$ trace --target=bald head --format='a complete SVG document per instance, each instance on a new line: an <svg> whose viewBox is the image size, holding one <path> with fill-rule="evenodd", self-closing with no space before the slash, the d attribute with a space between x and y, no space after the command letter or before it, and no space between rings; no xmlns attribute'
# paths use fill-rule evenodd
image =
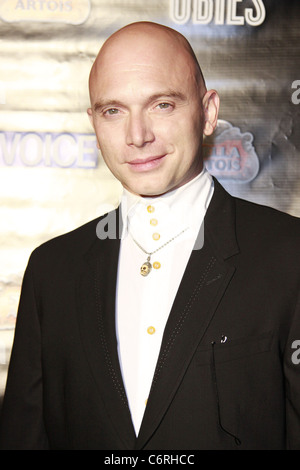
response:
<svg viewBox="0 0 300 470"><path fill-rule="evenodd" d="M160 61L162 67L169 65L170 69L179 69L183 77L188 74L194 79L202 98L206 91L205 81L197 59L192 48L186 38L178 32L168 27L159 24L148 22L138 22L127 25L110 36L105 42L100 50L92 67L89 82L90 94L92 99L95 85L100 75L104 70L105 67L110 66L121 61L127 62L129 66L133 66L138 61L147 61L150 67L152 61Z"/></svg>

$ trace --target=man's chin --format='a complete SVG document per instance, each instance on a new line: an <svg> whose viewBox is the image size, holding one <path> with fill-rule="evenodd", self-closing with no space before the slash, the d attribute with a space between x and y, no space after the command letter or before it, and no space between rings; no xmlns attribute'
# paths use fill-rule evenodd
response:
<svg viewBox="0 0 300 470"><path fill-rule="evenodd" d="M133 194L141 197L148 198L158 197L164 194L170 190L160 185L156 186L141 185L143 186L137 185L129 185L131 186L124 185L125 189L126 189Z"/></svg>

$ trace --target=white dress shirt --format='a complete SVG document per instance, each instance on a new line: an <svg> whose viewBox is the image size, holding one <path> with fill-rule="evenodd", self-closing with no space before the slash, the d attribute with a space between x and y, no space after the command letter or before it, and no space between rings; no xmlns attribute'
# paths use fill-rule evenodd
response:
<svg viewBox="0 0 300 470"><path fill-rule="evenodd" d="M201 174L185 185L171 192L156 198L144 198L136 196L124 190L121 202L121 210L123 222L123 231L120 250L116 299L116 330L118 342L118 351L122 374L136 435L139 431L146 405L166 323L175 297L205 214L213 193L213 180L205 169ZM146 261L148 256L140 247L148 253L156 251L151 257L152 268L148 276L143 277L140 273L141 265Z"/></svg>

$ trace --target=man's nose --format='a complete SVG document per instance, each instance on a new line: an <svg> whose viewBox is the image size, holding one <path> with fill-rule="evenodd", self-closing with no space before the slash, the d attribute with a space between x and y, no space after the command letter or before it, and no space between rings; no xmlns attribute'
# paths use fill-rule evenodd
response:
<svg viewBox="0 0 300 470"><path fill-rule="evenodd" d="M142 147L146 144L154 140L154 135L152 127L151 119L142 112L135 112L137 113L132 113L128 116L126 141L127 145L138 147Z"/></svg>

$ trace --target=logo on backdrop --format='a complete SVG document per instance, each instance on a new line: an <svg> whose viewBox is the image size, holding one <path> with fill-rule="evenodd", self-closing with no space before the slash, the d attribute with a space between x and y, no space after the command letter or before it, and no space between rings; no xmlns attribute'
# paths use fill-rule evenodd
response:
<svg viewBox="0 0 300 470"><path fill-rule="evenodd" d="M216 25L234 25L241 26L245 24L252 26L258 26L262 24L266 17L266 10L263 0L170 0L170 16L173 22L179 24L185 24L191 20L193 24L206 25L212 23Z"/></svg>
<svg viewBox="0 0 300 470"><path fill-rule="evenodd" d="M44 22L67 23L76 25L84 23L89 16L91 7L90 0L3 0L0 3L0 18L8 22L31 21Z"/></svg>
<svg viewBox="0 0 300 470"><path fill-rule="evenodd" d="M34 167L43 166L47 167L76 168L92 169L97 167L98 163L98 151L94 134L58 133L28 132L0 132L0 166L15 166Z"/></svg>
<svg viewBox="0 0 300 470"><path fill-rule="evenodd" d="M243 183L247 183L251 181L257 176L259 169L259 160L253 145L253 136L250 132L242 133L239 128L233 126L228 121L219 120L216 130L211 140L206 139L204 143L204 155L206 167L211 174L221 181L230 181Z"/></svg>

